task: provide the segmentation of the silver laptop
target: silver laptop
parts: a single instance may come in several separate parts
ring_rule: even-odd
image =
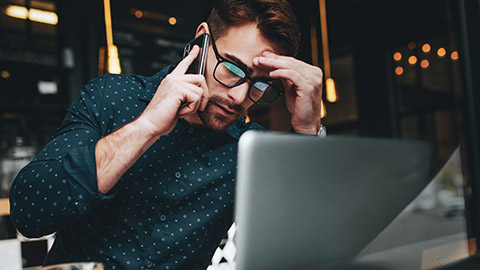
[[[429,143],[417,140],[385,139],[352,137],[333,137],[321,138],[302,135],[249,131],[242,136],[239,143],[239,151],[235,213],[237,226],[236,241],[237,251],[236,270],[253,269],[345,269],[349,261],[353,258],[391,222],[420,192],[430,180],[432,160],[432,148]]]

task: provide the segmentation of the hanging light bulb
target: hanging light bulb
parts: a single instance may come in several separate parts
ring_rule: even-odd
[[[422,46],[422,51],[426,54],[430,52],[431,51],[431,47],[430,44],[426,43]]]
[[[402,54],[399,52],[395,52],[393,56],[393,59],[397,62],[401,61],[402,57]]]
[[[14,5],[10,5],[6,7],[5,11],[6,15],[7,15],[14,18],[23,19],[27,19],[28,17],[28,10],[26,7]]]
[[[337,101],[338,100],[338,96],[335,82],[333,78],[327,78],[326,81],[326,97],[329,102],[333,103]]]
[[[324,102],[323,101],[322,99],[321,104],[321,118],[322,118],[326,117],[327,113]]]
[[[310,31],[311,41],[312,65],[318,66],[319,65],[318,52],[317,30],[317,28],[315,22],[312,19]],[[324,118],[326,115],[326,109],[323,100],[321,100],[321,118]]]
[[[336,87],[335,82],[331,76],[331,70],[329,53],[328,40],[327,24],[326,13],[326,7],[325,0],[319,0],[320,14],[322,42],[323,53],[324,65],[326,81],[326,97],[329,102],[333,103],[338,100],[338,93]]]
[[[107,70],[108,73],[116,74],[120,74],[121,72],[120,62],[118,53],[118,49],[115,45],[111,44],[113,45],[108,45],[108,49]]]
[[[457,61],[459,58],[458,51],[453,51],[451,54],[451,58],[453,61]]]
[[[58,17],[56,13],[52,11],[43,10],[32,8],[29,9],[23,6],[14,5],[10,5],[5,8],[5,14],[13,18],[22,19],[26,20],[27,18],[31,21],[37,22],[45,24],[56,25],[58,22]]]
[[[105,23],[106,28],[107,52],[107,68],[106,70],[108,73],[119,74],[121,73],[121,69],[119,57],[118,53],[118,49],[113,43],[112,23],[111,16],[110,0],[104,0]]]

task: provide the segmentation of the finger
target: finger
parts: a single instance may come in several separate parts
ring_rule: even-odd
[[[203,91],[204,90],[199,87],[194,85],[189,84],[191,85],[185,87],[185,91],[184,96],[182,103],[186,104],[180,108],[178,112],[178,114],[180,117],[188,115],[195,113],[198,109],[200,105],[200,102],[202,97]]]
[[[275,69],[282,68],[293,68],[297,66],[301,65],[302,61],[296,59],[292,57],[283,56],[272,53],[267,52],[263,52],[262,55],[253,59],[253,64],[260,67],[265,68]]]
[[[193,84],[198,86],[202,86],[204,84],[205,78],[203,75],[197,74],[184,74],[182,80],[188,83]]]
[[[202,75],[201,75],[188,74],[184,76],[185,83],[186,82],[190,83],[198,87],[194,89],[199,92],[201,96],[200,99],[199,108],[202,112],[203,111],[207,105],[209,98],[209,90],[204,76]]]
[[[204,77],[202,75],[203,79],[201,80],[202,84],[200,86],[203,90],[203,91],[200,103],[199,109],[200,111],[204,111],[208,103],[209,99],[209,90]]]
[[[324,76],[320,68],[307,63],[297,59],[293,57],[287,56],[278,55],[271,52],[264,52],[260,57],[254,58],[253,62],[255,66],[266,69],[290,69],[298,71],[301,75],[307,79],[312,78],[318,76]]]
[[[191,65],[198,55],[200,51],[199,46],[197,45],[195,45],[187,56],[181,61],[179,63],[175,69],[170,73],[173,74],[185,74],[189,67]]]
[[[321,87],[323,80],[323,74],[320,68],[314,67],[312,66],[311,71],[310,69],[308,73],[302,70],[292,69],[277,69],[270,72],[269,75],[273,78],[277,78],[279,79],[291,81],[295,86],[300,87],[308,85],[315,87]]]
[[[178,117],[183,118],[188,116],[193,115],[198,111],[198,106],[199,102],[193,102],[195,103],[191,103],[184,107],[181,107],[178,112]]]
[[[195,114],[197,111],[197,109],[194,109],[186,107],[182,107],[179,111],[178,113],[178,117],[180,118],[184,118]]]
[[[187,117],[188,116],[193,115],[197,112],[199,108],[200,102],[196,101],[198,102],[193,102],[188,104],[185,106],[180,108],[178,112],[178,116],[181,118]]]
[[[288,69],[277,69],[275,70],[270,72],[269,75],[272,78],[276,79],[280,79],[286,82],[284,82],[285,86],[290,85],[290,86],[294,85],[297,88],[303,88],[308,86],[309,85],[309,81],[308,81],[298,72],[294,70]]]

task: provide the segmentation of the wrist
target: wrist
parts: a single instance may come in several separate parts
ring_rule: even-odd
[[[161,132],[158,131],[156,126],[146,119],[145,119],[141,116],[140,116],[129,124],[127,125],[130,132],[133,132],[137,134],[137,136],[143,136],[145,140],[149,141],[150,140],[156,141],[158,138],[162,136]]]
[[[318,121],[312,123],[308,125],[296,125],[292,123],[292,131],[296,132],[294,133],[299,133],[309,135],[319,135],[321,131],[326,131],[325,127],[321,124],[321,119],[316,120]]]
[[[327,130],[325,126],[321,124],[319,124],[318,128],[311,129],[313,128],[307,129],[297,129],[293,128],[292,127],[291,132],[301,134],[308,135],[312,135],[320,137],[326,137],[327,135]]]
[[[295,133],[309,135],[315,135],[317,134],[317,130],[315,129],[298,129],[292,128],[292,131]]]

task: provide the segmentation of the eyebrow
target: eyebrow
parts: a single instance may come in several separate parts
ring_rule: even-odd
[[[249,67],[238,58],[236,56],[226,53],[225,54],[225,58],[233,62],[239,66],[242,70],[246,70],[249,77],[254,80],[257,81],[267,82],[272,80],[272,78],[263,76],[251,76],[252,72],[253,74],[253,69]]]
[[[248,75],[251,75],[253,73],[253,69],[249,67],[238,58],[236,56],[226,53],[225,54],[225,58],[226,58],[231,61],[235,62],[236,64],[240,66],[240,68],[247,71]]]

